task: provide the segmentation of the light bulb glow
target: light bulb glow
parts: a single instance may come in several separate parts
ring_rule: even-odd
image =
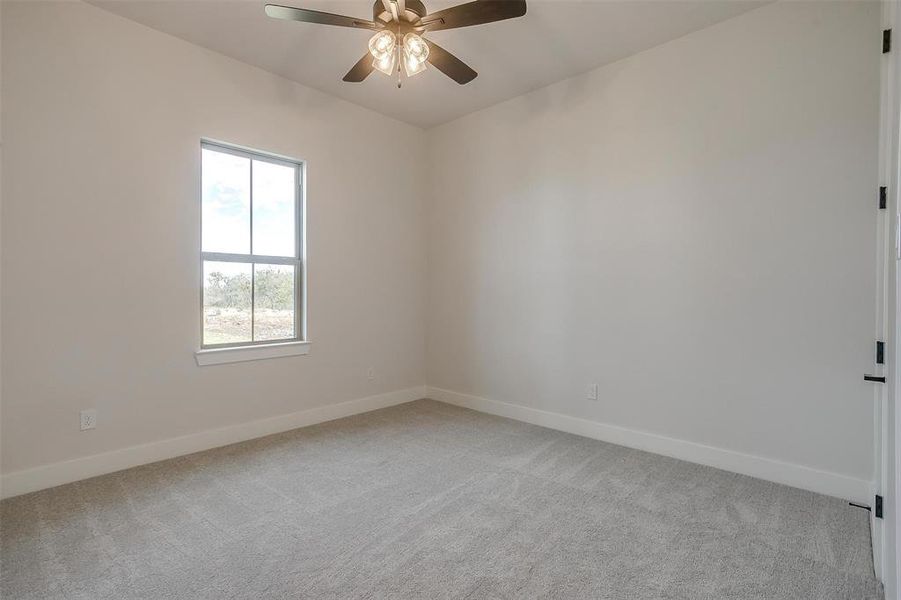
[[[417,63],[421,64],[427,61],[429,54],[429,48],[425,41],[418,35],[414,33],[407,33],[403,39],[403,49],[405,57],[405,63],[409,62],[413,64]]]
[[[427,62],[423,61],[420,61],[416,58],[405,53],[404,56],[403,66],[407,77],[411,77],[416,74],[420,73],[426,69]]]
[[[372,64],[375,69],[389,76],[394,74],[394,70],[396,63],[396,52],[393,52],[381,58],[375,58]]]
[[[395,34],[387,30],[383,30],[375,34],[369,41],[369,50],[373,57],[378,61],[385,61],[389,56],[393,55],[396,47],[396,38]]]

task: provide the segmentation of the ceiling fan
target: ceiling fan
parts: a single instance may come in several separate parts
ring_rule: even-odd
[[[473,26],[523,16],[526,12],[526,0],[476,0],[430,14],[426,10],[421,0],[376,0],[373,9],[373,20],[369,20],[312,10],[269,4],[265,8],[266,14],[273,18],[376,31],[369,41],[369,52],[358,61],[342,79],[346,82],[361,82],[375,69],[390,76],[396,74],[400,88],[402,70],[409,77],[424,71],[428,62],[462,86],[477,77],[477,72],[449,52],[421,36],[427,32]]]

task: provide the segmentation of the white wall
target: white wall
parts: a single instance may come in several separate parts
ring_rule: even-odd
[[[437,388],[638,430],[838,474],[865,485],[873,476],[873,391],[861,378],[872,368],[875,315],[875,196],[877,180],[879,5],[874,2],[786,3],[768,6],[592,72],[525,95],[429,131],[430,152],[428,382]],[[585,387],[599,382],[600,401],[585,400]]]
[[[395,141],[396,164],[414,163],[424,148],[423,131],[290,82],[81,3],[2,2],[3,105],[2,308],[2,473],[424,384],[424,221],[421,180],[406,177],[375,186],[395,159],[371,154],[387,137]],[[309,335],[313,342],[309,356],[200,368],[192,356],[199,342],[199,142],[204,136],[307,160],[308,173]],[[100,424],[95,431],[79,432],[78,410],[96,406]],[[367,367],[376,367],[375,381],[366,380]]]
[[[861,375],[872,367],[875,291],[874,255],[879,7],[873,2],[774,4],[622,61],[507,102],[426,133],[82,4],[2,2],[2,329],[2,474],[16,475],[40,466],[424,384],[440,388],[807,467],[866,485],[872,478],[873,396]],[[203,136],[305,159],[309,166],[309,332],[314,344],[309,356],[202,368],[194,363],[199,327],[199,145]],[[391,136],[397,163],[427,166],[428,180],[402,179],[381,186],[386,167],[369,153]],[[98,430],[78,432],[78,409],[99,408]],[[600,401],[584,400],[586,384],[600,385]],[[75,470],[61,464],[55,476]]]

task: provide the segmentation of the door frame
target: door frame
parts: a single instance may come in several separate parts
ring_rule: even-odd
[[[885,0],[882,4],[882,30],[890,29],[895,33],[891,51],[882,53],[880,67],[879,186],[887,186],[886,209],[877,211],[876,249],[877,287],[875,331],[878,339],[885,341],[885,363],[880,374],[886,377],[885,385],[874,384],[874,470],[873,495],[879,494],[884,497],[883,518],[876,518],[875,511],[871,511],[874,568],[876,576],[885,584],[886,600],[901,600],[901,569],[897,566],[901,555],[901,531],[898,517],[901,507],[901,448],[897,442],[901,437],[901,411],[897,410],[898,393],[901,388],[901,353],[897,352],[899,341],[898,328],[901,323],[901,304],[897,301],[901,295],[901,221],[899,217],[899,199],[901,195],[901,157],[898,152],[901,129],[901,61],[897,58],[901,50],[901,8],[897,0]]]

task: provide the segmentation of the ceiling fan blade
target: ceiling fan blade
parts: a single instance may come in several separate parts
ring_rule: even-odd
[[[459,5],[424,16],[419,24],[427,31],[433,31],[471,26],[519,17],[526,14],[526,0],[475,0],[474,1]]]
[[[356,63],[344,77],[342,81],[349,82],[361,82],[374,70],[373,63],[373,57],[368,52]]]
[[[266,14],[272,18],[336,26],[376,30],[381,29],[382,25],[363,19],[312,10],[276,5],[268,3],[265,7]]]
[[[455,56],[429,40],[424,40],[429,48],[428,62],[453,80],[462,85],[471,81],[477,77],[477,72]]]

